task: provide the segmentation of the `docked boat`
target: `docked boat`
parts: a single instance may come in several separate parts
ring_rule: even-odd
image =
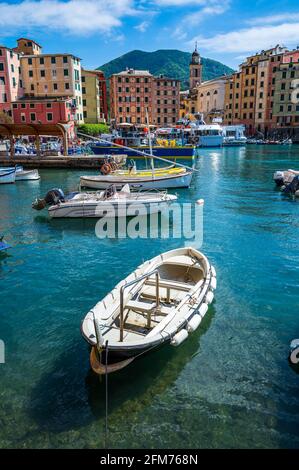
[[[138,209],[138,215],[145,215],[162,212],[173,202],[177,200],[177,196],[168,194],[165,192],[145,192],[131,193],[129,185],[125,185],[121,191],[117,192],[115,186],[111,186],[104,191],[91,193],[85,192],[76,192],[65,196],[61,189],[54,189],[48,192],[44,199],[39,199],[33,202],[32,207],[38,211],[48,206],[48,213],[51,218],[81,218],[122,217],[135,215]]]
[[[223,147],[224,138],[221,126],[218,124],[212,124],[208,125],[206,124],[202,124],[197,126],[192,129],[192,134],[194,137],[196,144],[197,148],[214,147]]]
[[[37,169],[29,170],[24,170],[24,169],[21,165],[17,165],[14,167],[4,167],[0,168],[0,172],[3,171],[15,171],[15,181],[30,180],[38,180],[41,178]]]
[[[16,168],[0,168],[0,184],[4,184],[15,183],[16,177]]]
[[[82,322],[81,329],[83,337],[92,346],[91,357],[91,366],[96,373],[109,373],[123,368],[138,356],[165,344],[178,346],[187,339],[189,335],[197,329],[208,310],[208,306],[213,300],[216,287],[216,272],[204,255],[193,248],[185,247],[161,254],[139,266],[136,270],[125,279],[118,283],[115,288],[88,313]]]
[[[8,245],[4,240],[4,236],[1,236],[0,239],[0,252],[8,249],[9,247],[10,249],[10,245]]]
[[[119,128],[111,134],[102,135],[100,140],[89,145],[93,154],[100,155],[108,154],[115,155],[120,155],[124,152],[122,146],[125,146],[128,157],[140,158],[138,152],[150,153],[152,151],[153,155],[157,157],[161,157],[173,159],[187,158],[192,159],[194,155],[194,145],[189,144],[181,140],[178,130],[174,128],[171,139],[159,139],[159,134],[156,139],[155,133],[152,133],[151,137],[153,142],[150,144],[148,134],[151,126],[147,128],[141,127],[137,127],[132,124],[125,123],[119,124]]]
[[[231,125],[227,126],[223,126],[222,128],[224,139],[223,145],[226,146],[245,146],[247,142],[247,139],[245,135],[245,126],[241,125]]]
[[[39,173],[37,169],[29,170],[24,170],[22,166],[17,166],[16,171],[16,181],[33,181],[41,179]]]
[[[291,183],[294,178],[294,177],[299,175],[299,171],[295,171],[295,170],[290,169],[288,170],[279,170],[275,172],[273,176],[273,180],[275,181],[276,185],[280,187],[288,184]]]
[[[185,187],[189,187],[191,183],[193,171],[188,171],[185,169],[175,168],[173,172],[169,169],[166,171],[161,170],[157,171],[140,171],[135,173],[127,174],[113,173],[105,175],[87,176],[80,176],[80,188],[101,189],[107,189],[111,184],[115,185],[117,189],[121,189],[122,185],[129,184],[131,189],[135,190],[140,189],[164,189]]]

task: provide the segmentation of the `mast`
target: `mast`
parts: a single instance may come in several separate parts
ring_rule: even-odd
[[[146,108],[146,120],[148,131],[148,137],[149,143],[150,155],[152,156],[150,162],[151,160],[152,177],[154,177],[154,163],[153,156],[152,143],[150,129],[149,123],[148,108]]]

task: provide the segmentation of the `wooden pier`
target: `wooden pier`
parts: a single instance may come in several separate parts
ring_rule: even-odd
[[[51,155],[39,157],[35,155],[16,155],[12,158],[6,155],[0,155],[0,166],[4,167],[8,167],[17,165],[21,165],[25,168],[48,169],[52,168],[53,169],[99,169],[103,161],[102,155],[79,155],[73,156]]]

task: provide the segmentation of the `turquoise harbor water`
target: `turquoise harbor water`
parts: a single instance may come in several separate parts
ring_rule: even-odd
[[[250,147],[242,149],[205,150],[196,165],[200,171],[194,178],[191,189],[178,191],[181,201],[205,198],[203,250],[217,269],[218,279],[216,299],[200,328],[178,349],[167,347],[148,355],[117,374],[109,376],[109,427],[108,446],[126,448],[299,448],[299,373],[287,363],[289,341],[299,336],[299,203],[284,198],[273,186],[272,175],[275,169],[292,167],[299,169],[299,147]],[[27,448],[100,448],[104,447],[105,384],[89,371],[89,349],[80,335],[80,322],[89,309],[142,261],[181,244],[180,240],[140,240],[100,241],[94,235],[94,221],[50,221],[46,213],[37,213],[30,209],[32,200],[54,186],[75,190],[80,171],[41,171],[42,181],[0,186],[0,233],[4,233],[12,249],[0,258],[0,337],[6,344],[6,364],[0,364],[0,447]]]

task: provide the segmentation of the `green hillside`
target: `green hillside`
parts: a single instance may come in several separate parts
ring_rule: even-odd
[[[126,69],[126,67],[135,69],[148,70],[154,75],[158,75],[162,74],[173,78],[180,79],[182,83],[182,89],[188,89],[189,85],[188,81],[189,77],[189,65],[191,58],[191,54],[177,50],[160,50],[153,52],[147,52],[134,50],[99,67],[103,71],[108,79],[113,73],[118,73]],[[225,74],[231,74],[234,70],[212,59],[202,58],[203,68],[203,80],[207,80],[215,78]]]

